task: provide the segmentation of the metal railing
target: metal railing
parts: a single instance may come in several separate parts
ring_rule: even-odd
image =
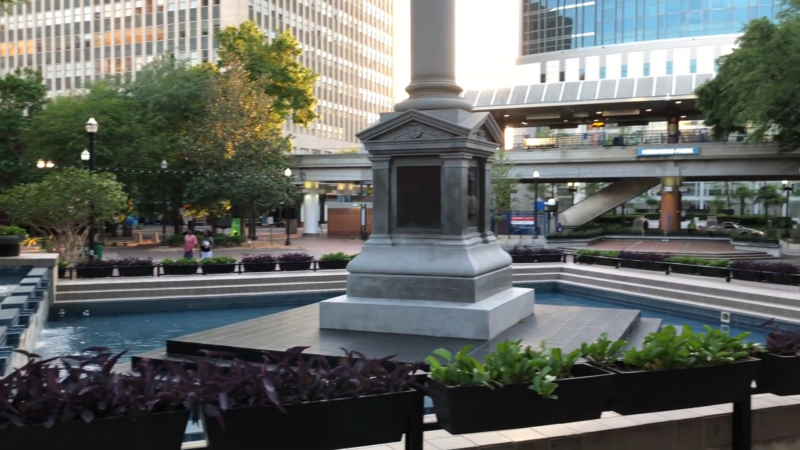
[[[513,149],[546,149],[568,147],[578,147],[582,146],[591,147],[635,146],[646,145],[662,145],[671,144],[667,131],[641,131],[627,134],[600,132],[591,132],[572,134],[560,134],[548,137],[520,136],[515,137]],[[716,138],[709,128],[680,131],[677,144],[687,144],[711,142],[742,142],[746,140],[747,134],[726,134]],[[771,136],[765,136],[765,141],[771,141]]]
[[[231,274],[285,272],[300,272],[326,270],[344,270],[346,267],[320,267],[320,263],[336,263],[341,261],[324,261],[314,260],[312,261],[298,261],[246,263],[239,262],[227,264],[209,264],[205,265],[199,264],[195,265],[155,264],[151,266],[111,266],[107,265],[97,266],[59,268],[59,279],[66,279],[115,278],[119,277],[126,278],[172,276],[181,276]],[[196,269],[192,272],[176,274],[172,273],[167,274],[165,268],[192,268]],[[283,269],[280,264],[302,264],[309,263],[308,269]],[[78,276],[78,271],[94,271],[100,276]],[[120,269],[134,269],[135,275],[122,275]],[[230,271],[220,271],[219,269],[231,267]],[[212,270],[204,271],[202,267],[207,267]],[[273,266],[264,271],[264,266]],[[110,275],[103,274],[102,270]],[[263,270],[255,270],[259,268]]]

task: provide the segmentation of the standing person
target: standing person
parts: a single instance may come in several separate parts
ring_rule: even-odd
[[[194,234],[192,230],[189,230],[184,233],[185,237],[184,252],[184,258],[193,259],[194,255],[193,251],[195,247],[196,247],[198,243],[197,238]]]
[[[200,259],[202,260],[213,257],[212,248],[214,241],[210,231],[206,230],[204,233],[200,246]]]

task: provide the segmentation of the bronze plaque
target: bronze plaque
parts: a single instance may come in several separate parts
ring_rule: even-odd
[[[401,166],[396,168],[396,201],[396,224],[397,228],[420,229],[439,229],[441,225],[441,166]]]

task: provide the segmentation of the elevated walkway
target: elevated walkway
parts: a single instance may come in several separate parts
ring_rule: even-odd
[[[625,178],[617,181],[606,187],[595,194],[572,206],[559,214],[559,222],[566,228],[574,228],[589,222],[612,209],[624,204],[659,184],[660,178],[642,177],[644,178]]]

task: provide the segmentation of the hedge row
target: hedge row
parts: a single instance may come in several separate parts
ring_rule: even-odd
[[[791,228],[793,223],[792,218],[786,217],[768,217],[766,218],[762,215],[725,215],[721,214],[716,216],[719,222],[732,221],[746,227],[753,227],[766,228],[768,221],[771,221],[773,228]],[[585,225],[586,228],[592,228],[603,225],[610,225],[614,224],[619,225],[627,224],[629,225],[633,223],[634,219],[643,216],[649,220],[660,220],[660,213],[644,213],[646,214],[628,215],[606,215],[598,217],[590,224]],[[708,214],[687,214],[685,220],[707,220]]]

